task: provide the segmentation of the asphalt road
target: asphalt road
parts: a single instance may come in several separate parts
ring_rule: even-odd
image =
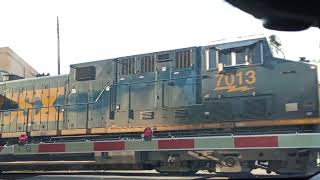
[[[13,179],[36,180],[88,180],[86,179],[95,180],[109,179],[116,180],[123,180],[127,179],[134,180],[164,179],[169,180],[189,180],[212,179],[227,179],[231,178],[232,179],[237,178],[246,179],[258,177],[276,177],[278,176],[274,173],[267,175],[265,171],[266,170],[258,169],[253,171],[252,170],[252,174],[242,174],[238,173],[234,174],[229,173],[219,174],[209,173],[205,171],[199,171],[196,175],[190,176],[167,176],[161,175],[155,171],[74,171],[70,172],[66,171],[48,172],[6,172],[0,175],[0,179]]]

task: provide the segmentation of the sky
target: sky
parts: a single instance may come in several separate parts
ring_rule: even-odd
[[[287,59],[297,60],[302,56],[308,59],[320,59],[320,29],[314,28],[297,32],[283,32],[267,30],[262,25],[262,21],[233,7],[222,0],[66,0],[0,0],[1,5],[0,18],[0,47],[9,47],[40,73],[49,73],[53,75],[57,75],[57,46],[56,19],[59,15],[60,27],[61,73],[65,74],[69,72],[69,65],[78,63],[136,54],[209,44],[216,40],[227,39],[225,40],[255,35],[263,35],[268,36],[275,34],[280,38],[283,45],[283,50]]]

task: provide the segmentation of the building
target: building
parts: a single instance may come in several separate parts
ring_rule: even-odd
[[[0,81],[4,81],[17,79],[28,78],[36,77],[39,73],[32,67],[27,63],[12,50],[8,47],[4,47],[0,48]]]

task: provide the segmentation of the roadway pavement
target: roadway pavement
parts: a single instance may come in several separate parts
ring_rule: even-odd
[[[135,180],[159,180],[163,179],[168,180],[189,180],[212,179],[227,179],[231,178],[232,179],[236,178],[247,179],[259,177],[277,177],[276,173],[266,174],[265,170],[262,169],[252,170],[252,174],[242,174],[238,173],[234,174],[228,173],[230,174],[219,174],[209,173],[205,171],[199,171],[196,175],[190,176],[167,176],[161,175],[155,171],[94,171],[67,171],[45,172],[4,172],[1,176],[0,174],[0,179],[13,179],[36,180],[88,180],[86,179],[95,180],[111,179],[114,180],[128,180],[126,179]]]

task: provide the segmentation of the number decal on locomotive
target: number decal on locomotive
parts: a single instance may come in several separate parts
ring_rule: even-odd
[[[248,84],[252,84],[256,82],[256,72],[253,70],[249,70],[251,71],[247,71],[246,74],[247,79],[244,81]]]
[[[213,90],[218,91],[227,90],[227,92],[246,91],[253,89],[255,89],[255,87],[250,87],[249,85],[256,83],[256,73],[254,70],[250,70],[245,72],[241,71],[240,71],[235,74],[230,74],[232,73],[226,74],[218,74],[214,77],[216,77],[216,88]]]

